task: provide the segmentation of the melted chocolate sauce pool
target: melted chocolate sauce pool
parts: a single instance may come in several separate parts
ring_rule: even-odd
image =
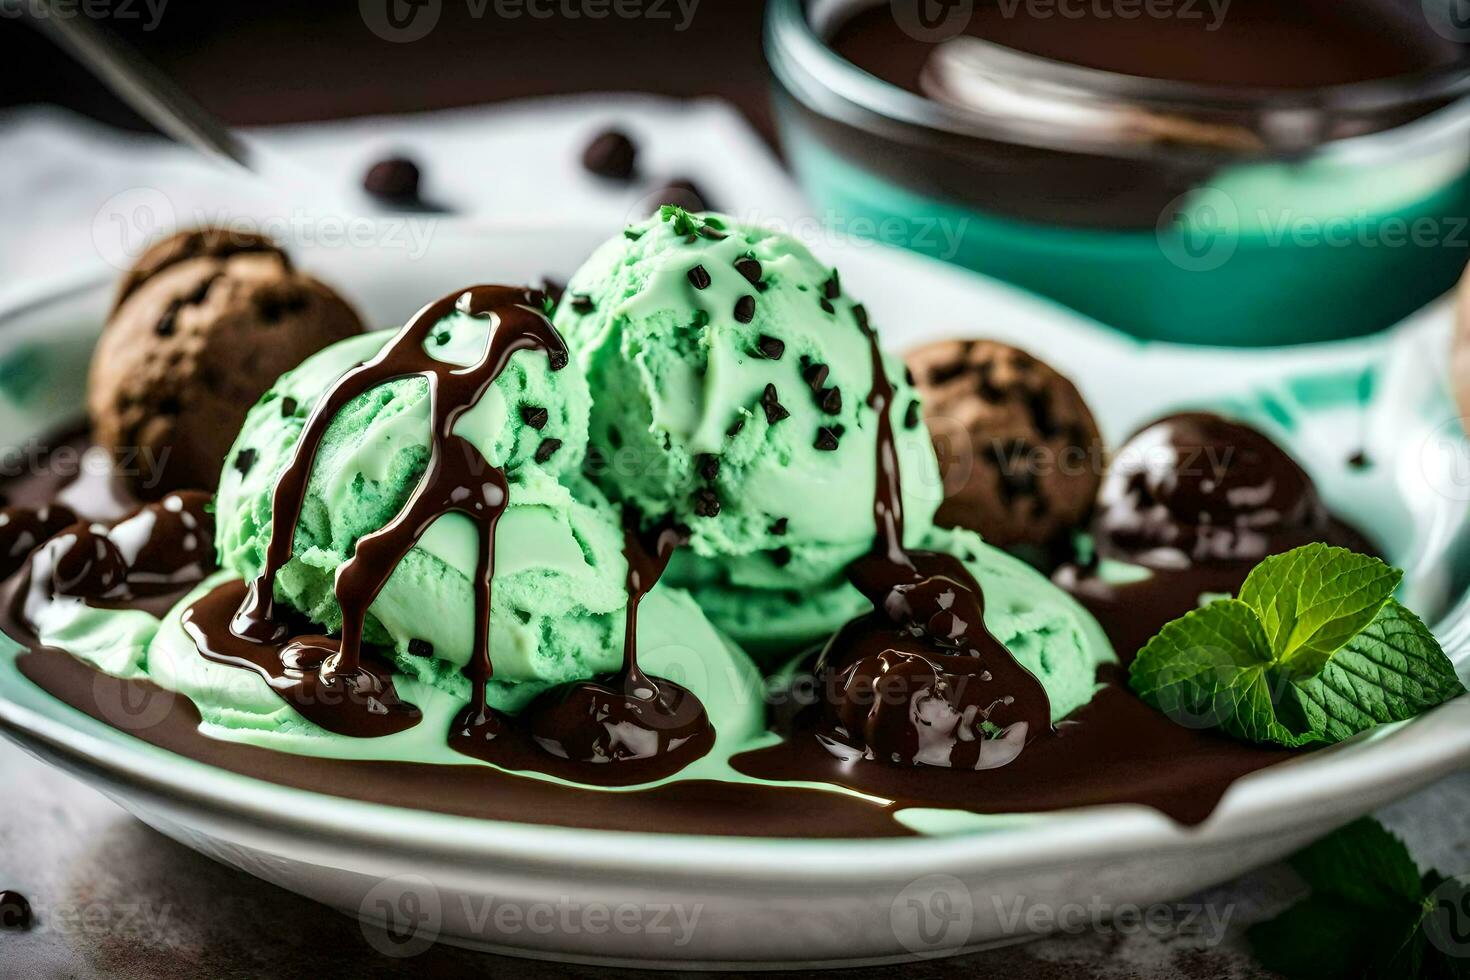
[[[1045,690],[983,626],[984,593],[962,564],[947,556],[903,549],[901,490],[889,414],[893,394],[871,333],[875,373],[868,403],[878,414],[877,545],[849,574],[875,608],[840,631],[815,660],[822,703],[773,712],[783,743],[734,757],[733,768],[756,782],[679,781],[651,789],[606,793],[595,786],[629,786],[674,773],[711,749],[714,733],[695,695],[638,669],[635,638],[638,602],[656,582],[685,531],[665,524],[643,532],[633,518],[627,536],[629,611],[623,664],[618,672],[549,691],[513,720],[486,707],[482,687],[492,668],[482,643],[467,672],[481,690],[447,735],[456,749],[500,767],[330,760],[284,754],[203,737],[193,704],[152,684],[104,676],[65,652],[38,646],[25,621],[24,599],[39,575],[56,591],[94,604],[171,602],[208,571],[198,524],[202,501],[180,493],[110,527],[73,523],[36,554],[55,554],[43,577],[40,559],[12,579],[4,629],[32,649],[18,660],[21,673],[68,704],[109,724],[108,704],[140,705],[163,722],[131,732],[152,744],[247,775],[327,794],[485,818],[609,829],[778,837],[883,837],[909,833],[892,815],[907,806],[1008,814],[1114,803],[1144,803],[1190,824],[1206,818],[1235,779],[1300,754],[1249,746],[1177,724],[1133,698],[1116,668],[1099,677],[1105,686],[1093,702],[1053,729]],[[456,407],[475,400],[514,350],[533,348],[564,358],[534,293],[484,286],[428,307],[379,358],[348,376],[324,403],[341,407],[356,390],[405,374],[423,374],[433,390],[434,458],[401,516],[373,538],[356,571],[338,580],[343,608],[360,618],[393,566],[437,513],[458,508],[478,522],[483,549],[476,615],[487,634],[494,523],[505,503],[505,479],[451,436]],[[395,696],[387,665],[360,649],[360,622],[339,641],[316,636],[271,603],[270,580],[285,558],[306,478],[325,421],[314,416],[277,491],[271,560],[259,581],[224,585],[189,608],[184,623],[206,657],[258,672],[288,701],[325,727],[349,734],[381,734],[417,723],[418,711]],[[456,309],[500,318],[482,361],[462,371],[420,359],[423,328]],[[62,517],[39,512],[59,491],[31,475],[3,488],[6,499],[33,505],[15,508],[10,551],[22,548],[21,536],[42,537]],[[829,781],[889,801],[886,805],[771,781]],[[514,775],[529,768],[593,786],[568,786]],[[84,518],[91,515],[80,494],[66,499]],[[588,719],[613,719],[612,729]]]

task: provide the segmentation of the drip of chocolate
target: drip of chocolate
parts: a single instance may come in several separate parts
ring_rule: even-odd
[[[472,683],[472,699],[453,731],[493,739],[504,720],[486,706],[485,687],[493,672],[488,642],[496,524],[508,503],[508,484],[502,471],[491,466],[471,443],[453,432],[457,420],[477,403],[519,350],[538,350],[546,354],[554,371],[568,363],[566,345],[543,314],[543,296],[531,290],[501,286],[477,286],[445,297],[421,309],[377,356],[344,375],[316,405],[274,490],[271,535],[265,564],[232,619],[229,631],[238,639],[272,647],[289,638],[290,628],[275,612],[274,579],[289,558],[308,483],[320,444],[332,420],[354,397],[390,381],[415,376],[426,379],[430,397],[430,457],[425,472],[401,511],[383,528],[358,540],[354,556],[339,568],[334,591],[344,619],[341,640],[307,637],[289,641],[275,659],[293,664],[287,670],[319,674],[329,687],[341,679],[346,689],[371,692],[371,697],[347,701],[364,708],[369,716],[348,727],[387,734],[417,720],[417,710],[398,701],[386,676],[363,665],[361,646],[366,613],[395,568],[438,517],[451,512],[466,515],[479,530],[479,560],[475,578],[474,647],[466,672]],[[485,351],[477,362],[464,368],[431,357],[424,345],[441,320],[455,313],[490,319],[491,326]],[[304,690],[296,683],[277,690]]]
[[[657,583],[676,549],[687,540],[687,529],[666,521],[641,534],[637,514],[628,515],[624,552],[628,562],[627,607],[622,668],[612,675],[570,683],[543,695],[528,708],[525,719],[531,736],[542,749],[557,757],[585,763],[655,763],[671,773],[707,753],[714,743],[714,730],[697,696],[670,680],[650,677],[640,669],[637,659],[637,618],[640,602]]]
[[[986,630],[982,589],[959,560],[948,554],[905,550],[900,471],[890,412],[896,395],[886,373],[875,331],[865,330],[872,354],[873,384],[866,403],[877,413],[877,473],[873,510],[877,533],[874,551],[850,566],[849,579],[872,603],[875,611],[848,624],[827,643],[815,668],[825,688],[828,718],[817,737],[835,756],[961,769],[993,769],[1014,760],[1028,740],[1050,731],[1050,705],[1044,687]]]

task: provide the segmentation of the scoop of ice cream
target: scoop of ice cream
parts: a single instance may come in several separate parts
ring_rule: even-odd
[[[538,351],[516,352],[497,380],[459,420],[454,431],[473,445],[489,465],[503,470],[511,487],[509,505],[497,526],[491,645],[496,682],[561,681],[617,667],[621,639],[612,615],[625,605],[621,528],[609,504],[594,495],[577,502],[556,477],[577,468],[582,458],[590,400],[585,381],[574,366],[556,372]],[[341,628],[341,612],[332,589],[336,571],[351,555],[359,538],[384,526],[400,511],[424,472],[429,456],[430,410],[428,382],[415,376],[386,383],[354,398],[337,414],[324,436],[306,491],[291,558],[277,577],[276,597],[333,633]],[[217,520],[221,566],[248,578],[259,574],[270,535],[273,491],[313,407],[344,373],[378,353],[394,334],[385,331],[353,338],[320,352],[281,378],[249,413],[221,476]],[[468,698],[470,682],[458,674],[472,650],[473,594],[479,538],[476,526],[460,513],[441,516],[396,568],[371,608],[365,639],[394,650],[404,671],[438,677]],[[457,365],[472,365],[485,349],[490,321],[456,312],[440,322],[425,345],[431,356]]]
[[[105,328],[94,355],[88,385],[88,406],[95,442],[113,451],[140,494],[151,499],[177,488],[213,489],[225,454],[248,409],[278,376],[321,348],[362,331],[356,313],[326,285],[292,270],[279,252],[261,250],[218,256],[205,254],[165,263],[130,291]]]
[[[600,248],[569,283],[555,320],[595,393],[591,416],[588,476],[610,495],[653,517],[670,516],[690,527],[694,559],[717,559],[722,573],[739,587],[798,589],[826,583],[873,544],[876,419],[866,402],[873,380],[866,311],[845,292],[838,276],[789,235],[668,207]],[[900,366],[891,360],[887,368],[898,389],[894,413],[908,527],[915,541],[930,527],[940,491],[933,455]]]
[[[1047,545],[1086,521],[1101,482],[1103,449],[1098,427],[1085,401],[1071,381],[1027,352],[996,341],[940,341],[910,352],[907,361],[923,399],[925,420],[933,437],[944,480],[945,498],[937,514],[938,524],[973,529],[997,546]]]
[[[1099,554],[1165,569],[1211,562],[1251,562],[1327,537],[1332,521],[1308,474],[1284,450],[1255,429],[1209,413],[1184,413],[1160,419],[1133,436],[1118,453],[1102,486],[1093,530]]]

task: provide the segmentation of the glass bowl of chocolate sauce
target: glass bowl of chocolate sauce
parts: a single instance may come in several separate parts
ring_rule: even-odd
[[[918,250],[1025,287],[1141,338],[1210,345],[1273,346],[1347,338],[1387,328],[1448,290],[1470,259],[1470,25],[1455,20],[1455,0],[1021,0],[771,0],[766,41],[785,152],[820,213],[840,231]]]

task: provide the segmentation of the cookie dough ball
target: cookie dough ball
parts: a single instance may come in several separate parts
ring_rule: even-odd
[[[284,255],[273,247],[212,254],[206,237],[202,254],[188,254],[191,246],[176,236],[145,254],[145,261],[173,249],[171,260],[153,262],[151,274],[141,264],[128,276],[142,275],[111,317],[96,348],[89,377],[88,407],[96,443],[113,451],[114,459],[139,495],[148,500],[181,488],[215,489],[223,461],[249,409],[280,375],[324,347],[362,331],[361,321],[349,305],[324,284],[292,270]]]
[[[1105,455],[1097,424],[1077,388],[1054,369],[1022,350],[996,341],[940,341],[915,350],[906,358],[923,399],[924,411],[944,476],[945,498],[936,519],[940,525],[973,529],[998,547],[1049,546],[1087,520],[1101,481]]]
[[[211,227],[180,231],[154,242],[142,253],[129,271],[122,277],[113,306],[113,314],[144,283],[166,268],[193,258],[227,258],[233,254],[266,253],[278,256],[283,263],[289,264],[287,256],[272,239],[253,232]]]

